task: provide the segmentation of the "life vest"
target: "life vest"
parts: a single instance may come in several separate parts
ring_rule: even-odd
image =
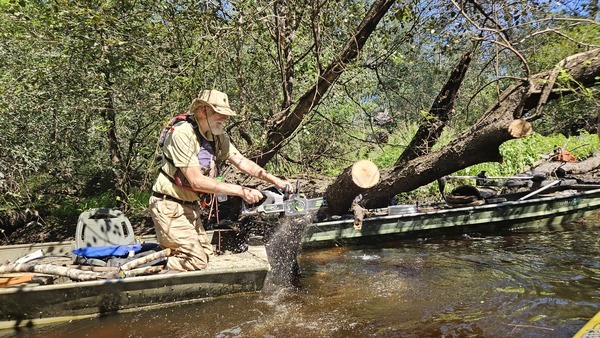
[[[197,154],[198,160],[204,171],[209,171],[207,176],[214,178],[218,176],[218,167],[216,164],[216,141],[208,141],[200,132],[197,123],[191,114],[184,113],[176,116],[170,120],[161,133],[158,143],[159,146],[162,151],[162,158],[171,165],[177,169],[174,176],[169,175],[161,165],[160,172],[168,178],[171,182],[184,189],[191,191],[198,192],[193,189],[183,173],[174,163],[173,159],[169,158],[164,151],[164,145],[169,133],[172,133],[176,127],[181,125],[184,123],[190,123],[201,149]]]

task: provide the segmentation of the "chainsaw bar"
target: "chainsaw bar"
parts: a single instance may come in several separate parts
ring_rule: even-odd
[[[324,198],[320,198],[308,199],[300,197],[295,197],[285,201],[273,201],[273,199],[267,199],[263,204],[251,209],[244,208],[241,215],[248,216],[264,214],[266,215],[283,214],[286,216],[291,216],[304,215],[318,210],[322,207],[326,206],[326,202]]]
[[[307,198],[292,198],[294,199],[288,200],[283,203],[285,216],[302,215],[319,210],[322,207],[326,205],[324,198],[305,199]]]

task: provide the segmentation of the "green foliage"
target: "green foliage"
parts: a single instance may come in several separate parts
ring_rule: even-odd
[[[412,204],[426,202],[432,202],[439,201],[441,196],[437,187],[437,183],[435,181],[434,183],[424,186],[418,188],[412,191],[408,192],[401,193],[396,196],[396,200],[397,204]]]
[[[560,67],[556,85],[559,88],[567,88],[576,90],[575,94],[551,102],[546,109],[547,118],[543,121],[538,122],[539,128],[535,129],[546,135],[557,133],[571,134],[577,131],[572,129],[577,125],[582,125],[585,130],[593,132],[598,114],[598,109],[593,108],[600,96],[597,88],[582,88],[571,83],[571,75]],[[598,23],[584,22],[573,24],[566,22],[555,28],[555,33],[544,37],[544,43],[540,44],[538,40],[529,59],[533,73],[553,69],[560,60],[576,53],[588,50],[590,45],[600,45],[600,27]]]
[[[486,171],[489,176],[510,176],[524,172],[535,163],[552,155],[556,147],[567,150],[577,157],[580,160],[584,160],[600,150],[600,141],[597,135],[586,133],[568,138],[561,134],[554,135],[547,137],[535,133],[529,137],[512,140],[501,145],[500,152],[504,160],[503,163],[486,163],[475,165],[457,172],[455,175],[464,176],[471,176],[476,175],[482,171]]]
[[[538,72],[552,69],[560,60],[570,55],[587,50],[587,46],[578,42],[585,40],[586,44],[595,45],[600,45],[600,28],[597,23],[580,23],[573,26],[567,22],[557,29],[556,34],[550,34],[545,39],[545,43],[535,48],[533,57],[531,59],[532,72]]]
[[[399,127],[398,131],[391,136],[387,144],[381,147],[373,147],[369,154],[369,158],[380,168],[391,168],[403,152],[405,147],[410,143],[412,137],[416,132],[419,127],[415,122],[411,124],[404,124]],[[447,132],[443,132],[438,142],[433,148],[432,150],[436,150],[448,143],[456,136],[454,131],[449,131]]]

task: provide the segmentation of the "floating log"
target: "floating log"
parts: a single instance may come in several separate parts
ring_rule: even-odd
[[[327,189],[325,194],[330,214],[342,214],[348,212],[354,199],[360,194],[366,190],[373,187],[379,182],[380,176],[379,170],[375,164],[368,160],[359,160],[349,167],[345,169]]]

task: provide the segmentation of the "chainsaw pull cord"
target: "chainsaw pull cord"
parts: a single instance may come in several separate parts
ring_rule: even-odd
[[[210,195],[211,199],[209,204],[210,206],[208,218],[210,221],[213,211],[215,212],[216,222],[218,225],[220,221],[219,219],[218,196],[217,192]],[[223,182],[223,177],[219,176],[214,179],[218,182]]]
[[[217,226],[219,223],[218,202],[217,194],[211,194],[210,208],[209,211],[208,220],[210,221],[212,215],[213,209],[215,212],[216,222]],[[216,231],[218,237],[217,246],[217,252],[221,252],[221,231]]]

